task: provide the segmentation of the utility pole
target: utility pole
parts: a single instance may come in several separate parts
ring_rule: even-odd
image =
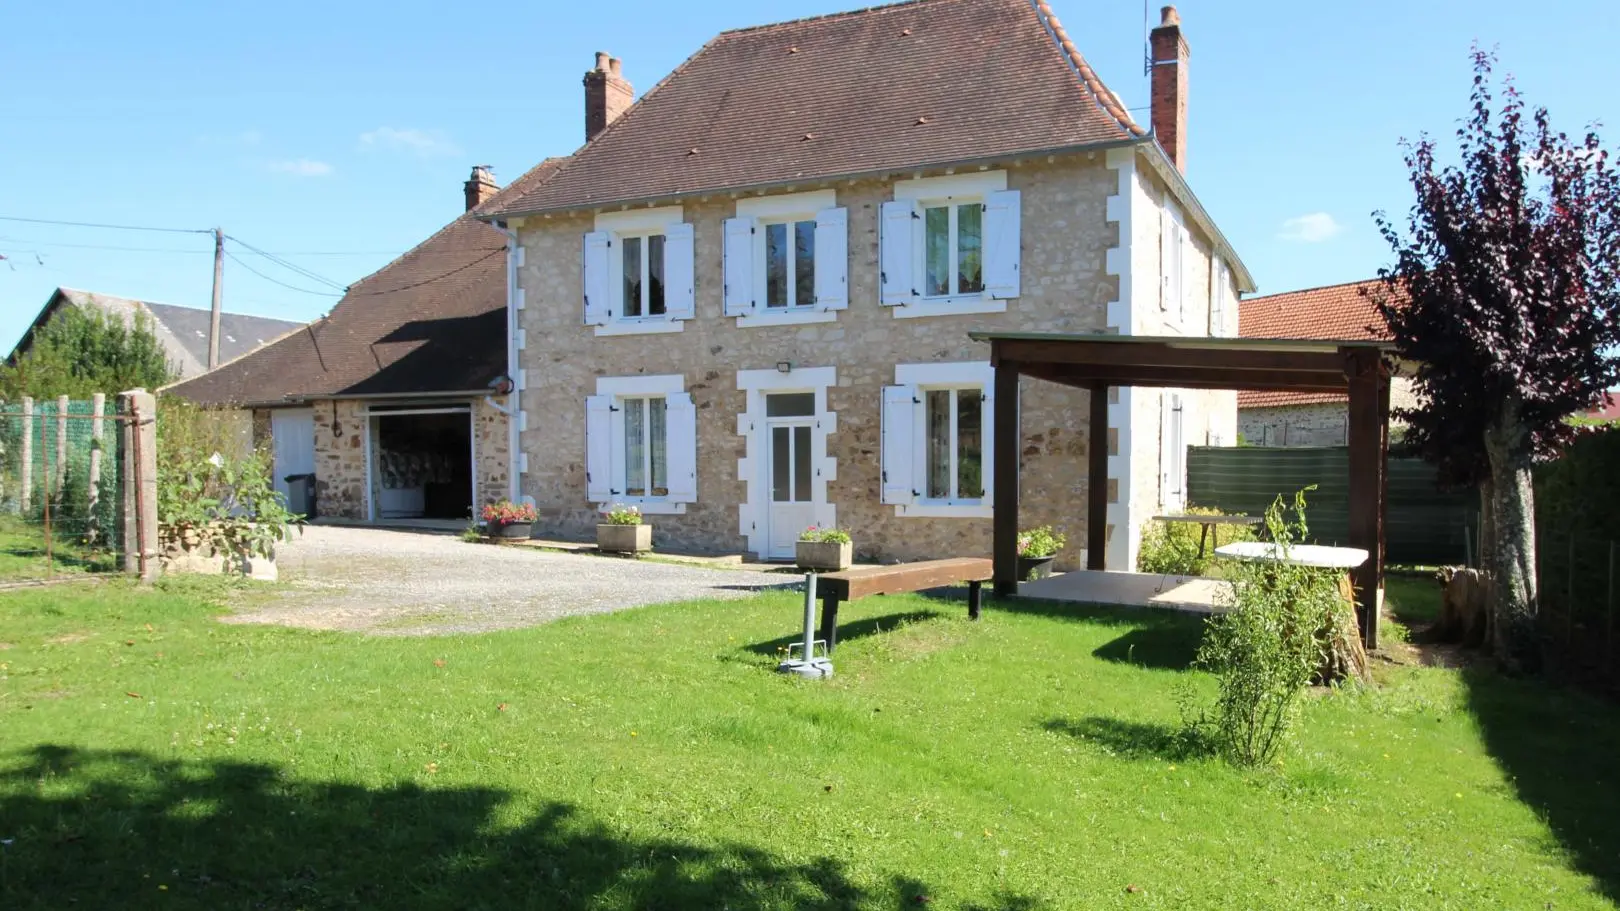
[[[207,367],[211,370],[219,365],[219,341],[221,330],[222,284],[224,241],[222,229],[217,227],[213,231],[215,242],[210,331]]]

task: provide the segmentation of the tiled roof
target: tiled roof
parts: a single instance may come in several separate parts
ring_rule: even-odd
[[[1389,332],[1371,299],[1363,295],[1363,289],[1373,289],[1382,283],[1377,280],[1366,280],[1245,299],[1240,302],[1240,336],[1260,338],[1388,339]],[[1277,391],[1239,391],[1237,404],[1241,409],[1341,402],[1347,401],[1346,396],[1332,393],[1308,393]]]
[[[130,324],[137,312],[143,313],[150,319],[150,329],[176,373],[181,376],[195,376],[206,370],[211,313],[208,309],[158,303],[69,288],[58,288],[18,346],[21,350],[28,345],[33,331],[63,304],[96,310]],[[300,322],[228,312],[221,313],[220,355],[222,362],[245,354],[272,341],[301,326]]]
[[[689,58],[541,185],[500,199],[488,214],[507,215],[670,198],[687,194],[963,162],[1137,138],[1144,133],[1080,57],[1043,0],[917,0],[911,2],[721,33]]]
[[[1612,391],[1605,394],[1604,398],[1600,405],[1587,411],[1583,416],[1594,420],[1611,421],[1620,420],[1620,396]]]
[[[276,404],[303,397],[479,391],[506,372],[506,264],[504,235],[478,218],[505,194],[521,191],[548,177],[565,159],[555,158],[543,161],[481,207],[464,214],[396,260],[351,286],[330,314],[282,340],[196,378],[165,390],[207,404]]]

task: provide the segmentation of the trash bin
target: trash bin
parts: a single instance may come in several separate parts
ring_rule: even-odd
[[[287,507],[290,512],[309,518],[313,518],[316,510],[316,491],[315,482],[316,476],[312,473],[288,475],[284,479],[288,488],[288,500]]]

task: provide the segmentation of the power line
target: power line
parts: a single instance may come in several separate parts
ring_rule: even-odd
[[[51,247],[126,252],[172,253],[202,254],[211,253],[209,249],[157,248],[135,247],[112,245],[87,244],[53,241],[28,240],[8,237],[0,237],[0,243],[18,245],[22,248]],[[400,251],[358,250],[354,251],[275,251],[270,255],[279,256],[398,256]],[[251,255],[262,255],[255,252]]]
[[[119,230],[147,231],[152,232],[194,234],[210,234],[212,229],[183,229],[163,227],[80,222],[43,219],[9,216],[0,216],[0,221],[10,221],[37,224]]]
[[[398,287],[373,291],[359,291],[354,293],[373,296],[393,293],[418,287],[449,277],[474,266],[498,254],[504,254],[508,250],[504,246],[491,249],[486,255],[456,268],[432,277]]]
[[[252,252],[256,253],[268,260],[306,278],[328,286],[339,291],[346,291],[346,286],[321,275],[247,243],[236,237],[227,235],[228,239]]]
[[[329,292],[302,288],[288,284],[265,274],[252,267],[232,252],[226,251],[225,255],[241,266],[259,277],[285,288],[303,293],[326,297],[340,297],[340,295]]]

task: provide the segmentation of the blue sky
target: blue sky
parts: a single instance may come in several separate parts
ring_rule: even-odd
[[[862,0],[566,3],[390,3],[141,4],[93,2],[13,4],[0,31],[0,216],[204,229],[215,227],[345,285],[411,247],[461,211],[461,184],[472,164],[491,164],[503,184],[545,156],[570,152],[582,142],[582,75],[599,49],[624,58],[625,76],[644,92],[718,30],[852,8]],[[1592,120],[1616,122],[1620,19],[1598,0],[1529,4],[1496,0],[1368,0],[1355,4],[1188,0],[1179,5],[1191,51],[1189,181],[1253,272],[1264,293],[1366,277],[1389,258],[1368,213],[1409,205],[1396,140],[1425,131],[1446,135],[1465,111],[1471,41],[1494,45],[1532,103],[1549,106],[1557,126],[1576,133]],[[212,273],[207,236],[67,228],[0,220],[0,345],[8,349],[56,285],[186,305],[207,306]],[[1050,1],[1084,55],[1145,123],[1142,8],[1133,2]],[[226,261],[226,308],[302,320],[322,315],[336,299],[286,289]],[[284,283],[312,290],[323,286],[247,254],[246,263]]]

